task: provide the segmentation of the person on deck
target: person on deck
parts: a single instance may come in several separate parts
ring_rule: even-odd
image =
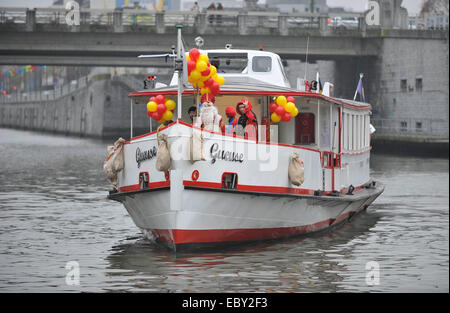
[[[202,104],[202,108],[200,109],[200,113],[198,118],[193,125],[200,128],[204,130],[213,131],[219,134],[224,127],[221,114],[220,116],[217,109],[211,101],[206,101]]]
[[[197,112],[197,108],[195,106],[191,106],[188,110],[188,113],[191,120],[191,123],[195,122],[194,121],[195,116],[196,118]]]
[[[238,120],[236,117],[236,112],[234,108],[235,107],[229,106],[225,109],[226,116],[228,117],[228,124],[224,130],[224,133],[227,134],[235,134],[235,128],[238,122]]]
[[[245,98],[237,103],[236,107],[236,111],[241,115],[238,120],[237,125],[237,135],[242,136],[247,139],[257,140],[257,128],[258,122],[257,124],[256,114],[252,110],[252,104]]]

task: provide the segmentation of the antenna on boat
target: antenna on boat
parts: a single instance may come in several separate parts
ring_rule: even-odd
[[[307,44],[306,49],[305,66],[305,72],[304,79],[306,82],[307,72],[308,61],[309,45],[309,36],[307,36]]]
[[[184,53],[184,48],[181,36],[181,30],[183,26],[181,25],[177,25],[177,55],[175,61],[175,70],[177,71],[178,77],[178,82],[177,103],[178,107],[177,114],[177,122],[181,119],[182,111],[182,102],[183,76],[185,71],[184,66],[186,62],[184,60],[185,56]]]

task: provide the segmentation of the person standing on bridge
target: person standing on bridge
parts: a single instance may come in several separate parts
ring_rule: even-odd
[[[194,25],[195,27],[198,23],[198,19],[200,12],[200,8],[197,1],[196,3],[195,1],[193,8],[192,6],[191,11],[195,14],[194,17]]]
[[[216,15],[216,20],[217,24],[221,24],[222,22],[222,15]],[[221,3],[218,3],[217,7],[217,11],[223,11],[224,9]]]
[[[214,2],[213,2],[208,6],[207,11],[215,11],[216,9],[216,7]],[[210,14],[208,17],[209,22],[211,25],[214,21],[215,17],[215,15]]]

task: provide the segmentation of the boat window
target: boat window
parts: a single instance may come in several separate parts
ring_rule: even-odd
[[[252,60],[252,71],[255,72],[271,72],[272,66],[272,58],[268,56],[254,56]]]
[[[236,189],[237,187],[238,177],[236,173],[229,173],[225,172],[222,176],[222,188],[225,189]]]
[[[330,107],[326,105],[321,105],[320,108],[320,146],[323,147],[330,147],[331,132],[330,131]]]
[[[246,70],[248,63],[248,57],[247,53],[207,53],[210,60],[210,63],[216,67],[218,73],[242,73]]]
[[[280,70],[282,74],[284,82],[287,86],[290,86],[289,80],[287,78],[286,71],[285,73],[284,67],[280,59],[278,59],[278,63],[279,63]]]
[[[141,172],[139,175],[140,190],[141,189],[147,189],[149,186],[149,173],[147,172]]]

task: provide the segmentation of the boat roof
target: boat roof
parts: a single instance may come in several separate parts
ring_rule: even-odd
[[[351,109],[362,110],[370,110],[372,106],[368,103],[345,99],[326,96],[320,93],[300,91],[293,88],[281,87],[268,84],[256,83],[246,83],[236,84],[231,83],[222,85],[221,88],[220,95],[263,95],[274,96],[279,95],[308,97],[321,99],[333,103],[344,106]],[[138,91],[130,93],[128,97],[135,98],[145,98],[161,94],[168,95],[176,95],[178,91],[177,86],[167,86],[155,89]],[[189,94],[193,94],[194,90],[190,85],[189,87],[185,88],[182,94],[188,95]]]
[[[225,78],[225,84],[220,87],[220,95],[232,94],[239,95],[267,95],[271,96],[282,95],[299,96],[315,98],[319,98],[332,103],[343,105],[348,108],[362,110],[370,110],[371,106],[367,103],[350,100],[331,97],[315,92],[306,92],[291,87],[287,78],[279,55],[272,52],[259,50],[219,49],[211,50],[199,50],[203,54],[208,54],[211,60],[222,57],[228,60],[238,59],[243,60],[247,59],[247,63],[245,68],[242,72],[226,73],[218,73]],[[176,71],[172,78],[171,83],[167,86],[144,90],[130,93],[129,96],[133,98],[141,98],[160,94],[171,95],[176,95],[178,91],[178,74]],[[193,94],[194,90],[191,84],[186,81],[183,87],[183,94]],[[270,57],[270,62],[268,62],[267,56]],[[258,65],[258,60],[263,62]]]

